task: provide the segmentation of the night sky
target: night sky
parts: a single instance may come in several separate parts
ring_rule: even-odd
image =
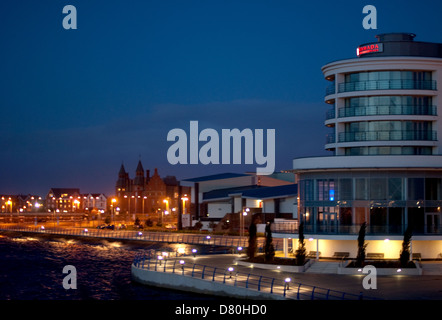
[[[0,151],[0,194],[32,193],[44,196],[51,187],[78,187],[83,192],[113,194],[120,165],[124,163],[132,178],[140,158],[145,169],[158,168],[161,176],[174,175],[181,179],[223,172],[255,171],[258,165],[170,165],[165,155],[172,143],[165,140],[170,129],[180,128],[188,132],[190,120],[198,120],[200,129],[212,128],[221,133],[221,129],[276,129],[276,170],[291,169],[293,157],[329,155],[323,148],[328,129],[323,125],[328,106],[323,102],[327,81],[322,77],[321,67],[330,61],[356,57],[356,47],[360,44],[376,41],[375,34],[391,32],[409,32],[417,34],[416,41],[442,42],[442,2],[431,0],[409,1],[309,1],[245,0],[222,1],[208,0],[146,1],[2,0],[0,4],[0,34],[2,43],[0,53]],[[377,30],[364,30],[362,9],[367,3],[377,7]],[[74,5],[77,10],[77,30],[65,30],[62,25],[64,5]]]

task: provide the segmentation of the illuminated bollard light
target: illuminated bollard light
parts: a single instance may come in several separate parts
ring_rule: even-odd
[[[234,268],[233,267],[229,267],[228,270],[230,274],[230,280],[232,277],[232,273],[234,270]]]
[[[184,260],[180,260],[179,262],[181,266],[182,270],[182,274],[184,275],[184,269],[185,261]]]
[[[193,256],[196,257],[197,249],[192,249]]]
[[[288,290],[290,289],[290,286],[289,285],[291,281],[291,278],[287,277],[287,279],[286,277],[284,281],[285,283],[285,289]]]

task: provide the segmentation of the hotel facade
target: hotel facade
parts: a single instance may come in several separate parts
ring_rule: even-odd
[[[298,223],[303,222],[308,251],[317,251],[317,257],[333,257],[338,252],[347,252],[350,257],[355,257],[357,252],[356,241],[361,224],[367,222],[367,253],[383,254],[383,258],[399,258],[404,231],[411,226],[413,233],[411,251],[424,259],[442,258],[442,93],[442,44],[414,41],[415,35],[406,33],[379,34],[376,42],[362,45],[357,48],[357,57],[328,63],[321,68],[325,78],[329,83],[326,89],[325,102],[327,106],[325,125],[331,130],[326,139],[325,149],[332,152],[332,156],[293,159],[293,167],[298,181]],[[275,227],[275,236],[285,238],[285,253],[291,245],[288,241],[297,230],[289,230],[280,225]],[[292,246],[296,249],[297,243],[293,241]]]

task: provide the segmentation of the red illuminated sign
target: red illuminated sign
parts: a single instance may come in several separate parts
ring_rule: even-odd
[[[365,54],[377,52],[383,52],[383,44],[381,43],[376,43],[374,44],[368,44],[360,46],[357,49],[357,55],[359,56]]]

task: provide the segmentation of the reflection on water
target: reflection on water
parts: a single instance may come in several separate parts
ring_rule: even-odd
[[[179,248],[184,247],[186,251],[190,251],[191,247],[181,244],[170,244],[148,243],[144,245],[135,245],[103,240],[99,240],[92,242],[86,242],[80,239],[67,239],[61,238],[49,240],[24,236],[19,237],[0,235],[0,300],[14,299],[23,300],[40,299],[69,300],[92,299],[108,300],[121,299],[127,300],[190,299],[215,299],[213,297],[156,288],[140,285],[131,281],[130,266],[135,255],[148,249],[175,251]],[[77,271],[77,289],[64,290],[62,283],[65,276],[62,272],[64,265],[74,265]]]

